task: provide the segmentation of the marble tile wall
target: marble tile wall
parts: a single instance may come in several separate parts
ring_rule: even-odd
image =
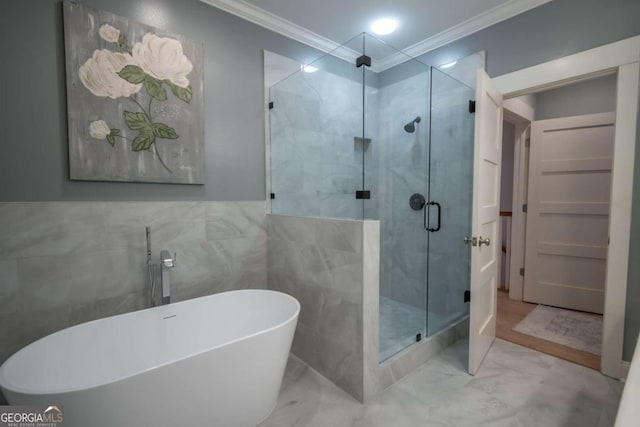
[[[170,271],[172,300],[177,301],[233,289],[252,288],[267,288],[267,255],[265,201],[255,202],[66,202],[0,203],[0,363],[20,348],[44,336],[69,326],[99,318],[149,307],[149,297],[145,279],[146,244],[144,227],[150,224],[154,259],[158,259],[161,248],[177,253],[176,267]]]
[[[458,323],[423,341],[406,349],[383,363],[379,363],[379,306],[380,222],[373,220],[357,221],[268,215],[268,288],[291,294],[301,302],[301,312],[292,348],[293,353],[356,399],[362,401],[367,401],[421,364],[438,354],[454,341],[469,334],[466,322]]]
[[[365,203],[365,218],[381,220],[381,295],[426,310],[426,279],[427,237],[423,228],[423,212],[410,210],[409,199],[413,193],[420,193],[428,198],[429,148],[429,68],[424,65],[424,72],[378,89],[377,143],[373,148],[370,162],[365,164],[366,175],[370,175],[374,197]],[[422,117],[414,133],[407,133],[403,126],[418,116]],[[416,334],[423,329],[425,325],[416,325]]]
[[[379,318],[381,330],[398,329],[396,323],[409,323],[406,328],[407,335],[400,337],[401,342],[413,343],[418,332],[426,337],[427,271],[427,236],[423,226],[423,211],[412,211],[409,205],[409,198],[414,193],[421,193],[428,199],[429,137],[429,68],[425,65],[423,72],[377,89],[377,120],[375,124],[375,140],[365,164],[365,177],[372,192],[372,199],[365,201],[365,218],[380,220],[380,296],[413,306],[422,311],[423,316],[399,319],[390,317]],[[403,126],[418,116],[422,117],[414,133],[407,133]],[[381,354],[388,354],[396,345],[388,340],[379,340]]]
[[[270,101],[274,102],[274,107],[270,112],[270,165],[271,191],[277,196],[271,203],[271,214],[337,218],[363,219],[363,201],[355,199],[355,191],[362,189],[363,181],[362,172],[364,159],[372,143],[354,140],[363,135],[362,120],[364,100],[369,105],[375,105],[375,89],[367,86],[367,95],[363,101],[362,81],[353,80],[321,69],[313,73],[298,72],[272,86],[269,91]],[[366,108],[366,112],[375,112],[375,108]],[[366,132],[369,139],[373,132]],[[372,117],[368,122],[375,122]]]
[[[344,390],[359,400],[363,399],[363,221],[322,219],[268,215],[268,288],[285,292],[297,298],[302,306],[292,348],[292,352]]]

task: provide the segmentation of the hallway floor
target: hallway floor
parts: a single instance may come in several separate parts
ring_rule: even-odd
[[[466,374],[468,341],[460,341],[384,391],[377,398],[365,405],[360,404],[311,368],[294,357],[290,358],[277,407],[269,418],[262,423],[260,427],[341,427],[352,426],[369,427],[478,426],[604,427],[613,425],[622,389],[622,383],[605,377],[598,372],[497,338],[476,377]]]
[[[514,327],[532,311],[536,308],[537,305],[521,301],[511,300],[507,291],[499,290],[497,300],[497,315],[496,336],[507,341],[567,360],[596,370],[600,370],[600,356],[552,342],[547,340],[531,336],[513,330]]]

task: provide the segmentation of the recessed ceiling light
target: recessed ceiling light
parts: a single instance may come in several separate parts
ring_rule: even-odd
[[[373,22],[371,26],[371,30],[378,35],[388,35],[396,30],[398,24],[396,20],[388,18],[382,18],[384,19],[379,19]]]
[[[318,68],[315,67],[310,65],[301,65],[301,68],[304,72],[311,73],[318,71]]]
[[[456,65],[457,63],[457,61],[454,61],[447,63],[443,65],[439,66],[439,68],[444,69],[450,68]]]

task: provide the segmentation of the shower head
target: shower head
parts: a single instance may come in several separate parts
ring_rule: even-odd
[[[415,119],[408,123],[404,126],[404,130],[408,133],[414,133],[415,131],[415,124],[421,122],[421,117],[419,116],[418,115]]]

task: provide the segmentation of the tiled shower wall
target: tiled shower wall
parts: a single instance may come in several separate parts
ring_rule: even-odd
[[[379,113],[376,132],[375,143],[372,147],[371,162],[365,164],[365,170],[371,177],[366,186],[372,190],[372,200],[365,202],[365,216],[369,219],[379,219],[381,223],[381,272],[380,283],[381,295],[426,310],[426,277],[427,239],[423,226],[423,211],[413,211],[409,206],[409,198],[414,193],[420,193],[428,198],[429,138],[429,107],[428,103],[429,83],[428,67],[425,71],[379,89],[376,109]],[[403,126],[418,116],[422,117],[414,133],[407,133]]]
[[[365,110],[367,128],[365,132],[368,138],[375,138],[375,133],[369,129],[375,124],[377,90],[367,85],[364,99],[362,79],[351,79],[322,69],[313,73],[297,72],[269,88],[269,100],[274,103],[274,108],[269,111],[270,129],[270,187],[275,196],[270,211],[275,214],[317,217],[363,219],[363,202],[355,199],[355,191],[363,189],[363,165],[372,145],[378,141],[363,142],[362,114]]]
[[[151,226],[153,258],[156,262],[162,249],[177,253],[177,264],[170,272],[172,302],[233,289],[267,288],[265,202],[49,202],[21,203],[0,203],[0,363],[23,346],[53,332],[78,323],[149,307],[145,276],[146,248],[145,225]]]
[[[292,352],[333,382],[358,399],[363,399],[363,221],[323,219],[268,215],[269,288],[287,293],[297,298],[301,305],[300,315],[292,348]]]

